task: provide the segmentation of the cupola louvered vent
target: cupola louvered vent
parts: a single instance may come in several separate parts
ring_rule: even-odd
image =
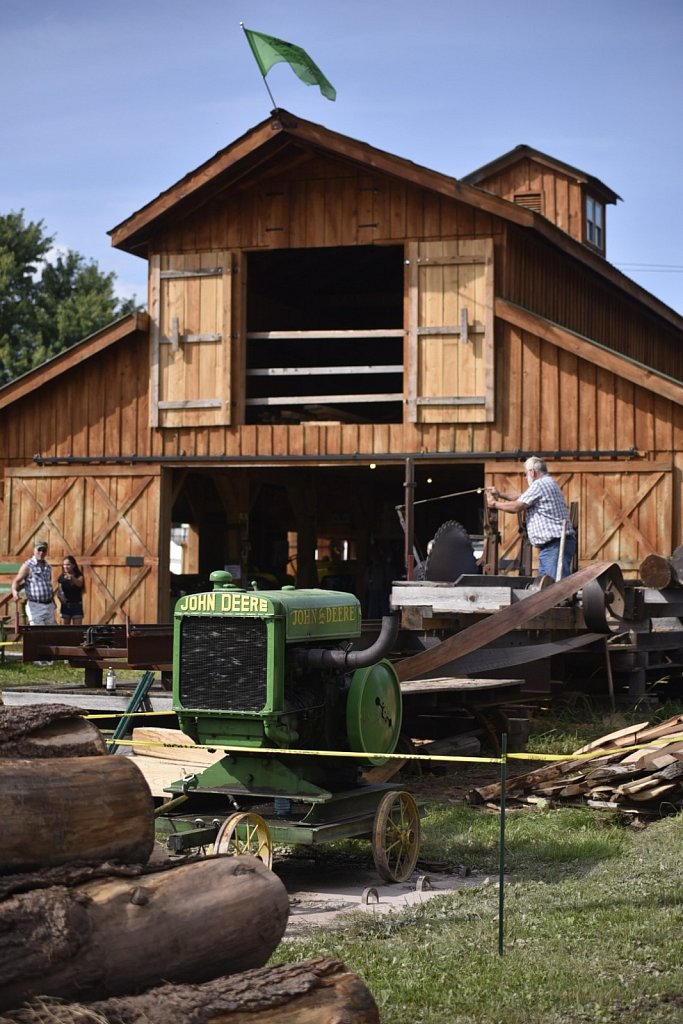
[[[514,195],[514,203],[540,213],[542,212],[542,198],[540,193],[520,193]]]

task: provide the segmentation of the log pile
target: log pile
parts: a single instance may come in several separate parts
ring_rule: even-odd
[[[574,752],[570,758],[506,780],[506,801],[520,804],[547,801],[551,803],[577,803],[599,808],[608,808],[639,815],[657,815],[683,810],[683,715],[678,715],[652,727],[646,722],[606,735]],[[470,791],[467,798],[470,803],[496,807],[500,804],[501,788],[499,783]]]
[[[278,967],[264,967],[283,936],[289,915],[289,900],[283,882],[256,857],[214,856],[176,862],[154,853],[154,802],[145,780],[130,757],[107,754],[101,736],[71,708],[45,705],[0,709],[0,818],[0,1022],[22,1022],[155,1021],[171,1017],[215,1024],[255,1019],[271,1022],[320,1021],[326,1024],[348,1020],[371,1024],[379,1019],[373,998],[363,982],[336,961],[324,960]]]
[[[262,1024],[355,1024],[379,1024],[379,1013],[375,1002],[365,984],[337,960],[317,957],[302,963],[269,966],[214,980],[201,985],[161,985],[145,993],[87,1003],[66,1003],[42,999],[33,1001],[17,1011],[10,1011],[0,1016],[0,1024],[90,1024],[167,1024],[168,1020],[191,1021],[195,1024],[246,1024],[253,1021]]]

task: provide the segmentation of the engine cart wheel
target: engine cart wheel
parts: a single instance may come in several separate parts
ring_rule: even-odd
[[[214,853],[232,856],[250,854],[260,859],[268,869],[272,869],[272,859],[273,849],[271,832],[265,820],[257,814],[250,812],[238,812],[229,816],[223,823],[219,831],[214,844]]]
[[[404,791],[389,791],[382,798],[378,806],[373,823],[372,844],[373,859],[379,875],[388,882],[401,882],[409,878],[415,868],[419,854],[420,840],[420,817],[418,807],[412,795]]]

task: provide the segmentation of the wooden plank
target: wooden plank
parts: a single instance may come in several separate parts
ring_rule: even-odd
[[[310,405],[320,404],[324,405],[356,403],[389,402],[402,401],[404,393],[399,393],[354,394],[295,396],[283,396],[246,399],[245,405],[250,406]]]
[[[452,407],[477,406],[485,406],[486,402],[486,395],[469,395],[465,397],[461,396],[442,396],[434,397],[430,396],[417,398],[417,405],[423,407],[435,406]]]
[[[218,333],[192,334],[186,333],[181,336],[179,334],[176,340],[176,348],[179,341],[184,344],[191,343],[213,342],[222,341],[222,335]],[[172,338],[165,337],[161,339],[160,344],[169,344],[173,347],[174,342]]]
[[[201,277],[216,276],[220,276],[222,272],[222,266],[210,266],[206,267],[179,268],[163,270],[159,273],[162,280],[172,280]]]
[[[219,410],[222,406],[221,384],[222,380],[222,360],[223,346],[222,342],[221,297],[223,278],[222,274],[217,277],[200,278],[200,303],[197,330],[199,334],[218,333],[219,337],[214,343],[203,345],[199,352],[199,396],[203,399],[217,399]],[[198,426],[207,427],[216,423],[216,416],[204,417],[197,415],[195,422]],[[202,268],[214,255],[207,252],[201,255]]]
[[[435,587],[416,584],[392,588],[391,603],[393,608],[417,607],[431,610],[436,614],[446,612],[475,614],[496,612],[511,605],[513,590],[509,587],[479,587],[461,586]]]
[[[573,752],[573,756],[578,756],[609,747],[626,746],[634,745],[636,738],[640,731],[648,725],[647,721],[636,725],[629,726],[616,730],[586,744]]]
[[[491,690],[517,688],[523,685],[524,679],[484,679],[449,677],[442,677],[426,680],[403,680],[400,684],[402,695],[410,695],[432,693],[456,693],[463,695]]]
[[[246,377],[294,376],[347,375],[397,373],[403,373],[403,364],[390,365],[309,366],[287,367],[272,367],[247,370]]]
[[[210,750],[196,745],[192,739],[180,730],[150,726],[133,728],[131,749],[134,756],[143,755],[186,766],[192,770],[206,767],[221,759],[224,755],[222,750]]]
[[[324,340],[328,339],[359,340],[378,338],[405,337],[406,333],[404,329],[373,329],[369,330],[335,330],[289,331],[247,332],[247,340]]]
[[[408,331],[404,347],[404,360],[407,370],[405,386],[406,390],[407,410],[408,421],[413,424],[417,422],[417,408],[419,353],[418,339],[419,311],[418,307],[419,295],[419,273],[418,258],[419,250],[417,241],[409,241],[407,247],[408,257],[407,261],[405,285],[407,297],[407,307]]]
[[[159,401],[158,406],[159,410],[207,409],[212,408],[220,408],[222,404],[221,399],[186,399],[188,400]]]

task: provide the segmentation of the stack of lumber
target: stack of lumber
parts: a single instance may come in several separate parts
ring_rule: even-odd
[[[245,1010],[261,1021],[377,1022],[377,1006],[363,982],[337,961],[321,960],[283,967],[264,967],[285,933],[290,903],[282,881],[257,858],[220,856],[174,862],[154,848],[154,799],[133,758],[109,755],[97,730],[70,707],[42,705],[0,709],[0,918],[0,1021],[102,1021],[179,1019],[224,1022],[244,1020]]]
[[[683,809],[683,715],[678,715],[654,726],[644,722],[606,735],[577,750],[570,758],[507,780],[505,800],[536,804],[540,800],[561,803],[579,803],[601,808],[611,808],[651,815]],[[475,789],[468,794],[468,801],[475,804],[497,805],[500,801],[501,788],[500,783]]]

